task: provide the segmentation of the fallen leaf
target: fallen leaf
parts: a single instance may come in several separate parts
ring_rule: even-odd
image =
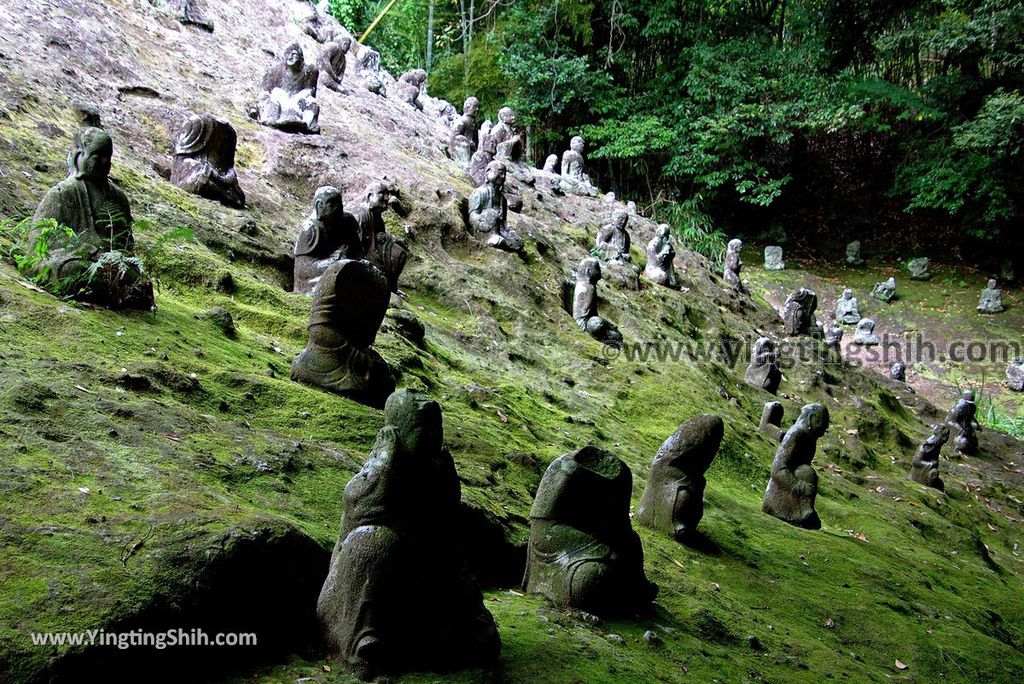
[[[325,664],[321,666],[322,671],[329,673],[333,670],[332,669],[330,665]]]
[[[895,662],[895,666],[900,670],[904,670],[908,669],[908,666],[900,660],[896,658]]]
[[[87,494],[90,493],[90,489],[87,487],[80,487],[79,486],[78,491],[83,494]]]
[[[496,410],[496,414],[499,419],[502,423],[507,423],[508,419],[500,410]]]
[[[80,385],[75,384],[77,385],[74,385],[75,389],[90,394],[94,394],[96,393]]]

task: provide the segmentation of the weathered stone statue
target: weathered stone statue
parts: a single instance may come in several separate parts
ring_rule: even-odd
[[[411,669],[449,670],[460,667],[487,667],[495,665],[502,645],[492,616],[484,607],[481,591],[467,568],[461,547],[460,484],[453,459],[443,442],[442,412],[438,403],[419,393],[402,389],[389,396],[384,407],[384,424],[364,466],[345,486],[340,532],[332,555],[329,572],[317,602],[317,613],[326,641],[336,656],[364,678]]]
[[[171,182],[188,192],[238,208],[245,207],[245,195],[239,186],[236,172],[234,167],[237,135],[234,129],[227,121],[208,115],[199,116],[192,114],[184,121],[174,141],[174,156],[172,164]]]
[[[647,259],[644,275],[653,282],[674,289],[678,289],[680,285],[674,266],[675,250],[672,244],[669,224],[660,224],[655,235],[646,247]]]
[[[766,246],[764,250],[764,268],[767,270],[785,270],[785,263],[783,257],[783,248],[780,246]]]
[[[973,390],[965,390],[961,397],[947,415],[946,423],[954,432],[954,445],[958,452],[965,455],[971,455],[978,452],[978,441],[976,433],[982,429],[975,418],[977,409],[975,402],[975,396]]]
[[[597,283],[601,277],[601,269],[599,261],[591,256],[580,261],[577,271],[572,312],[573,317],[581,329],[585,331],[599,341],[612,346],[616,346],[622,344],[622,335],[613,324],[598,315],[598,308]]]
[[[640,538],[632,529],[629,516],[632,476],[627,466],[613,454],[593,446],[587,446],[577,452],[565,454],[552,462],[541,480],[531,512],[531,526],[524,586],[527,592],[544,595],[561,608],[572,608],[600,615],[619,614],[643,610],[657,595],[657,587],[646,578],[643,568],[643,553]]]
[[[887,281],[876,283],[871,293],[872,297],[880,301],[887,303],[891,302],[895,298],[896,282],[894,278],[890,277]]]
[[[631,263],[630,249],[631,241],[627,226],[630,215],[625,211],[619,210],[614,213],[611,221],[601,226],[596,237],[596,247],[602,254],[604,262],[627,264]]]
[[[50,219],[74,232],[73,237],[60,229],[54,230],[46,237],[48,253],[44,260],[34,265],[31,275],[42,278],[44,286],[53,292],[113,308],[150,310],[154,304],[152,284],[142,271],[140,263],[134,257],[133,219],[127,196],[109,179],[114,145],[109,135],[100,128],[84,127],[76,133],[68,156],[69,176],[45,193],[33,216],[34,227],[28,238],[27,251],[32,251],[42,237],[44,227],[39,223]]]
[[[727,252],[725,258],[723,275],[725,282],[741,292],[746,294],[747,290],[740,280],[740,273],[742,266],[742,261],[740,255],[743,245],[742,241],[738,239],[733,239],[728,243]]]
[[[979,304],[977,307],[977,312],[985,314],[994,314],[1003,312],[1004,308],[1001,291],[997,289],[997,283],[995,279],[990,279],[986,288],[982,291]]]
[[[939,490],[944,490],[944,484],[939,475],[939,461],[941,448],[949,440],[950,432],[948,425],[934,425],[930,436],[921,445],[913,457],[910,475],[910,479],[926,486],[935,488]]]
[[[547,173],[555,174],[558,173],[558,166],[559,160],[558,155],[554,154],[550,154],[546,159],[542,170]]]
[[[515,115],[512,109],[508,107],[503,107],[498,114],[499,121],[491,130],[489,134],[493,142],[496,159],[505,160],[515,163],[520,162],[523,154],[523,145],[521,137],[514,129]]]
[[[387,310],[390,296],[386,277],[380,269],[368,261],[343,259],[333,263],[324,271],[314,290],[308,328],[309,340],[304,350],[292,361],[291,376],[293,380],[339,394],[376,407],[382,407],[386,399],[395,389],[395,380],[385,360],[371,347]]]
[[[468,168],[477,146],[477,137],[478,127],[476,116],[479,106],[479,100],[473,96],[465,99],[462,116],[456,119],[453,125],[449,141],[449,152],[453,160]]]
[[[772,394],[776,394],[782,378],[782,374],[777,362],[776,345],[772,340],[766,337],[761,337],[753,344],[751,359],[744,376],[745,382],[756,387],[760,387]]]
[[[515,231],[509,228],[507,224],[508,205],[504,192],[506,169],[504,162],[495,160],[488,165],[485,183],[474,190],[469,199],[469,226],[472,234],[490,246],[512,252],[523,252],[524,242]]]
[[[891,379],[901,382],[906,382],[906,365],[901,361],[895,361],[890,365],[889,374]]]
[[[408,258],[408,250],[388,234],[383,219],[383,212],[391,205],[392,191],[388,184],[382,181],[377,181],[369,184],[364,192],[362,201],[353,213],[359,226],[359,232],[365,258],[375,264],[384,272],[390,292],[397,292],[399,279]]]
[[[704,513],[703,497],[706,481],[704,475],[718,452],[724,433],[724,424],[719,416],[704,414],[689,420],[664,442],[654,458],[649,476],[636,515],[637,522],[668,535],[680,543],[693,534]]]
[[[323,84],[328,88],[337,92],[346,92],[342,83],[346,68],[346,56],[351,47],[351,39],[344,35],[324,44],[320,52],[317,66],[320,71]]]
[[[840,348],[844,332],[838,321],[833,319],[830,324],[824,328],[824,339],[826,346],[837,350]]]
[[[344,211],[342,195],[338,189],[330,186],[323,186],[316,191],[313,211],[304,222],[295,243],[294,254],[294,292],[305,294],[311,293],[322,275],[332,264],[342,259],[361,259],[365,257],[360,239],[359,226],[354,216]]]
[[[815,292],[806,288],[800,288],[789,295],[783,309],[783,317],[786,334],[791,336],[810,335],[816,323],[815,313],[817,306],[817,296]]]
[[[825,433],[829,425],[829,412],[823,404],[813,403],[804,406],[799,417],[783,438],[772,465],[770,480],[766,489],[762,508],[764,512],[791,524],[808,529],[820,529],[821,521],[814,508],[818,484],[818,477],[811,463],[815,455],[817,442]]]
[[[422,111],[423,106],[419,99],[419,96],[426,82],[427,74],[425,70],[417,68],[404,73],[398,78],[397,85],[399,99]]]
[[[930,266],[930,260],[926,257],[918,257],[907,262],[907,269],[910,274],[911,279],[918,280],[926,280],[930,278],[931,274],[929,270]]]
[[[319,43],[325,43],[336,38],[337,34],[334,22],[321,13],[311,0],[292,0],[292,19],[302,28],[303,32]]]
[[[762,415],[759,425],[759,431],[766,435],[774,442],[780,443],[785,435],[785,431],[781,429],[782,420],[784,416],[784,407],[779,401],[771,401],[764,404]]]
[[[835,303],[835,318],[841,323],[847,325],[856,325],[861,319],[858,300],[853,295],[851,289],[847,288],[842,295]]]
[[[1006,386],[1012,390],[1020,392],[1024,390],[1024,357],[1017,356],[1008,366],[1006,372]]]
[[[597,188],[593,186],[590,178],[585,169],[585,160],[583,155],[584,141],[581,136],[574,136],[570,142],[570,149],[564,152],[561,159],[561,174],[562,180],[561,184],[563,191],[587,196],[596,197],[598,193]]]
[[[852,342],[854,344],[865,346],[874,346],[879,344],[879,338],[874,332],[876,324],[874,320],[870,318],[863,318],[858,322]]]
[[[281,62],[268,70],[262,80],[256,105],[250,110],[250,116],[262,124],[289,132],[317,134],[320,130],[318,125],[319,105],[316,100],[319,71],[315,66],[306,64],[301,46],[296,42],[286,48]]]
[[[846,248],[846,261],[847,265],[855,267],[860,267],[864,265],[864,261],[861,256],[861,245],[860,241],[851,241]]]

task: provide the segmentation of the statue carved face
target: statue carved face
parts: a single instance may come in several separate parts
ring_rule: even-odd
[[[570,144],[570,149],[578,153],[582,153],[584,149],[585,144],[583,138],[579,136],[576,136],[571,139]]]
[[[506,176],[506,169],[504,164],[499,161],[494,161],[487,165],[486,174],[486,179],[488,183],[493,185],[500,190],[504,184]]]
[[[347,37],[343,37],[336,40],[337,43],[340,47],[343,53],[347,53],[351,48],[352,40]]]
[[[613,222],[616,227],[620,229],[625,229],[627,223],[629,218],[628,212],[622,211],[617,211],[614,216]]]
[[[470,97],[465,100],[463,111],[464,115],[472,117],[476,116],[479,106],[479,101],[474,97]]]
[[[373,183],[367,189],[365,195],[365,199],[367,207],[372,210],[382,210],[387,207],[389,191],[386,185],[382,183]]]
[[[737,239],[732,239],[728,244],[728,252],[738,253],[742,248],[743,244],[741,240]]]
[[[991,290],[995,290],[997,285],[997,281],[994,279],[990,279],[988,282],[988,289]]]
[[[596,284],[601,278],[601,271],[600,264],[596,258],[586,258],[581,263],[578,269],[578,282],[584,282],[592,284]]]
[[[285,50],[284,61],[287,66],[294,70],[301,69],[304,64],[304,56],[301,48],[297,43],[291,45]]]
[[[843,299],[848,300],[852,298],[852,290],[849,289],[845,289],[843,293]]]
[[[670,226],[667,224],[660,224],[657,230],[657,236],[663,241],[668,241],[670,234]]]
[[[427,455],[439,453],[443,446],[443,423],[440,405],[425,395],[408,390],[399,390],[390,396],[385,404],[384,415],[385,425],[394,427],[400,435],[402,445],[409,453],[420,453]]]
[[[824,434],[829,425],[829,415],[826,407],[820,404],[810,404],[802,408],[799,420],[805,423],[813,435],[820,437]]]
[[[508,107],[503,107],[499,112],[499,120],[504,123],[511,127],[515,122],[515,115],[512,109]]]
[[[82,131],[76,139],[76,150],[74,156],[75,177],[79,179],[94,181],[102,181],[108,178],[111,168],[113,148],[111,139],[103,130],[95,128],[89,128]]]
[[[318,190],[315,196],[314,203],[315,211],[318,218],[323,219],[339,214],[343,211],[343,199],[341,193],[335,188],[327,186]]]
[[[973,402],[975,399],[975,393],[971,390],[965,390],[962,395],[963,399],[967,401]]]

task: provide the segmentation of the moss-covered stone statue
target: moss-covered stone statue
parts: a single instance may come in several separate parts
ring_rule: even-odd
[[[399,390],[388,398],[384,408],[384,424],[362,469],[345,486],[341,528],[316,609],[328,645],[337,657],[364,678],[411,669],[448,670],[461,667],[488,667],[496,664],[501,644],[492,616],[484,606],[479,586],[467,569],[461,545],[462,533],[459,521],[460,485],[453,458],[443,443],[442,412],[437,402],[411,390]]]
[[[294,250],[294,292],[304,294],[311,293],[322,275],[331,264],[342,259],[362,259],[364,256],[357,219],[344,210],[342,195],[336,187],[324,186],[315,192],[313,212],[306,218],[297,237]]]
[[[249,115],[261,124],[288,132],[316,134],[320,132],[318,121],[320,108],[316,99],[319,75],[319,71],[315,66],[306,63],[301,45],[295,41],[285,49],[282,60],[267,71],[262,79],[256,104],[250,110]]]
[[[573,317],[579,327],[597,340],[612,346],[621,345],[623,338],[618,329],[610,322],[598,315],[598,305],[597,284],[601,277],[601,269],[599,261],[592,257],[587,257],[580,262],[577,270],[572,309]]]
[[[127,196],[109,179],[114,145],[109,135],[100,128],[84,127],[75,136],[68,156],[69,176],[45,193],[33,216],[34,227],[29,236],[27,248],[31,251],[45,243],[47,254],[43,260],[27,265],[26,269],[45,287],[55,293],[113,308],[149,310],[154,304],[152,284],[142,271],[141,262],[134,255],[133,219]]]
[[[1017,392],[1024,392],[1024,357],[1017,356],[1008,365],[1005,373],[1006,377],[1005,385],[1010,389]]]
[[[726,283],[739,292],[744,293],[749,292],[743,284],[740,277],[742,266],[741,252],[744,243],[739,239],[733,239],[729,241],[723,267],[723,277]]]
[[[659,224],[655,237],[651,239],[646,248],[647,261],[644,272],[645,277],[658,284],[674,289],[679,289],[681,286],[675,270],[674,263],[676,252],[672,243],[669,224]]]
[[[600,615],[630,613],[643,610],[656,596],[658,587],[647,579],[643,567],[643,552],[639,536],[632,529],[629,516],[632,476],[627,466],[613,454],[592,445],[575,452],[563,455],[551,463],[542,479],[530,514],[531,526],[524,586],[527,592],[544,595],[562,609],[573,608]]]
[[[365,257],[379,267],[385,274],[390,292],[397,292],[399,279],[408,259],[408,250],[388,233],[383,218],[383,213],[392,204],[394,189],[385,181],[376,181],[369,184],[363,192],[362,200],[353,213],[358,224]]]
[[[816,324],[815,314],[818,302],[816,292],[802,287],[790,294],[785,303],[782,315],[786,334],[790,336],[799,336],[811,334]]]
[[[896,297],[896,282],[894,277],[890,277],[885,281],[876,283],[871,292],[871,297],[885,303],[890,303]]]
[[[913,458],[911,467],[910,478],[915,481],[926,486],[944,490],[944,483],[939,476],[939,459],[942,446],[949,440],[950,432],[948,425],[934,425],[930,436],[919,448]]]
[[[776,345],[770,338],[761,337],[753,345],[750,362],[745,372],[744,380],[749,384],[763,389],[772,394],[776,394],[782,378],[782,374],[777,361]]]
[[[960,398],[948,413],[945,422],[953,430],[954,438],[954,445],[957,451],[965,455],[972,455],[978,452],[978,443],[977,432],[981,430],[979,423],[975,420],[977,409],[974,392],[970,390],[964,390]]]
[[[1002,294],[997,287],[997,281],[994,279],[989,279],[986,287],[982,290],[978,306],[976,308],[979,313],[988,314],[1002,313],[1005,309],[1003,302]]]
[[[174,156],[172,165],[171,182],[186,191],[237,208],[245,207],[245,196],[239,185],[235,165],[237,135],[233,127],[226,121],[207,114],[202,116],[191,114],[183,122],[174,141]]]
[[[804,406],[799,417],[783,438],[772,465],[770,479],[764,496],[762,511],[793,525],[809,529],[819,529],[822,524],[814,507],[818,484],[818,477],[811,463],[815,454],[818,439],[823,436],[829,425],[829,412],[823,404],[813,403]]]
[[[471,232],[474,236],[492,247],[512,252],[522,252],[525,246],[521,237],[513,230],[509,228],[507,222],[508,206],[504,191],[506,175],[506,167],[502,161],[494,160],[487,165],[485,182],[470,195],[468,206],[468,219]]]
[[[627,228],[629,220],[629,213],[624,210],[616,210],[612,215],[610,220],[599,228],[595,241],[595,246],[600,253],[603,261],[619,264],[631,264],[631,239]]]
[[[321,276],[314,290],[308,327],[309,339],[303,351],[292,361],[291,374],[293,380],[345,396],[372,406],[381,407],[395,388],[395,379],[383,358],[371,347],[388,308],[390,296],[385,276],[375,265],[365,260],[342,259],[330,265]]]
[[[719,416],[704,414],[689,420],[664,442],[654,458],[649,477],[636,514],[637,522],[668,535],[681,543],[694,533],[704,511],[703,498],[706,482],[704,475],[718,452],[724,433],[724,424]]]
[[[562,153],[561,161],[561,188],[563,192],[595,197],[598,195],[598,189],[593,185],[589,175],[586,171],[583,153],[585,145],[584,139],[580,136],[574,136],[570,142],[570,149]]]
[[[862,267],[865,263],[861,255],[861,243],[858,239],[847,244],[846,249],[846,261],[847,265],[855,267]]]

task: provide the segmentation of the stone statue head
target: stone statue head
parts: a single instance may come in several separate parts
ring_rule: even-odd
[[[465,100],[463,108],[463,114],[467,116],[474,117],[476,116],[479,106],[479,101],[476,97],[470,96]]]
[[[298,42],[294,42],[285,49],[284,56],[284,64],[294,71],[300,71],[304,65],[304,54],[300,44]]]
[[[363,194],[365,203],[368,208],[372,210],[382,210],[387,207],[390,195],[390,189],[387,183],[380,181],[376,181],[369,184]]]
[[[808,429],[812,435],[819,438],[824,435],[829,425],[830,420],[828,411],[826,407],[819,403],[813,403],[804,406],[801,411],[798,421],[804,424]]]
[[[341,193],[336,187],[330,186],[321,186],[316,192],[314,196],[314,208],[317,218],[324,219],[343,212],[343,198]]]
[[[670,227],[668,223],[663,223],[658,226],[656,234],[660,240],[665,241],[669,239],[670,235]]]
[[[583,282],[591,284],[596,284],[601,278],[601,270],[600,263],[595,257],[587,257],[580,262],[577,272],[577,282]]]
[[[613,225],[620,229],[625,229],[629,219],[629,213],[624,210],[617,210],[613,215],[613,219],[612,221]]]
[[[728,244],[728,251],[732,253],[738,253],[742,250],[743,242],[739,238],[731,240]]]
[[[991,290],[995,290],[997,286],[997,281],[994,279],[989,279],[988,282],[987,289]]]
[[[975,394],[973,390],[968,389],[963,391],[962,397],[965,401],[974,402],[975,398]]]
[[[82,180],[101,181],[106,180],[110,173],[113,150],[112,140],[108,134],[101,129],[93,127],[86,127],[79,130],[75,136],[69,156],[70,165],[75,178]]]
[[[945,424],[941,424],[932,426],[932,433],[926,441],[933,445],[941,445],[946,443],[949,439],[949,434],[950,432],[949,427]]]
[[[606,193],[605,198],[604,198],[606,202],[611,203],[616,201],[616,195],[615,193],[610,191],[610,192]]]
[[[348,52],[351,48],[352,44],[352,40],[347,36],[336,37],[333,42],[337,44],[340,48],[343,54]]]
[[[508,107],[504,107],[499,110],[498,115],[499,120],[511,127],[515,122],[515,115],[512,109]]]
[[[557,167],[558,161],[558,156],[555,154],[550,154],[546,159],[544,166],[545,170],[553,171]]]
[[[843,299],[848,300],[852,298],[852,290],[848,288],[846,290],[845,288],[842,297]]]
[[[407,452],[423,452],[427,454],[439,453],[443,446],[443,424],[441,407],[438,403],[421,393],[406,389],[401,389],[389,395],[384,408],[384,425],[395,428],[402,447]]]
[[[486,168],[486,183],[494,185],[497,190],[501,190],[504,186],[506,175],[506,168],[504,163],[499,160],[489,162]]]
[[[583,138],[580,136],[574,136],[570,142],[570,149],[578,153],[582,153],[584,149],[585,144]]]

